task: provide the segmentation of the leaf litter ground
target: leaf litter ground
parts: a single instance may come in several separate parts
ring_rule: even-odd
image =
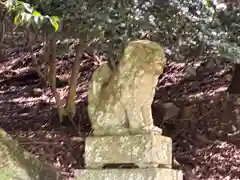
[[[174,168],[182,169],[184,173],[184,180],[205,179],[240,179],[240,133],[238,132],[240,125],[238,114],[239,107],[232,102],[228,100],[226,90],[229,83],[230,72],[228,68],[214,68],[210,69],[204,68],[198,68],[197,75],[190,79],[186,80],[184,73],[184,64],[171,62],[167,66],[164,75],[159,78],[159,82],[153,105],[153,117],[156,125],[161,125],[164,131],[164,135],[172,137],[173,141],[173,146]],[[13,78],[10,77],[18,77],[19,72],[30,65],[29,55],[23,52],[19,54],[12,54],[8,61],[1,62],[0,67],[0,126],[20,142],[22,146],[42,160],[53,165],[59,169],[66,179],[70,179],[73,175],[73,169],[84,168],[84,162],[83,158],[85,137],[91,133],[91,126],[88,118],[87,109],[87,87],[93,71],[99,66],[100,60],[90,56],[86,56],[82,59],[77,91],[77,116],[75,119],[75,126],[62,126],[58,123],[56,112],[53,107],[54,100],[49,89],[44,89],[39,86],[37,77],[32,75],[27,76],[23,79]],[[162,122],[164,112],[161,108],[161,104],[167,102],[172,102],[182,109],[179,117]],[[73,59],[65,57],[63,58],[58,58],[57,70],[59,78],[65,78],[69,76]],[[57,89],[63,98],[67,95],[68,86],[67,85]]]

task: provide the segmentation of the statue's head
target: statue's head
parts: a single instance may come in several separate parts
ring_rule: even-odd
[[[155,74],[161,74],[166,64],[166,60],[164,50],[160,45],[154,42],[146,40],[136,40],[138,41],[133,41],[129,43],[124,52],[124,55],[122,60],[119,65],[121,66],[125,66],[130,67],[127,69],[136,68],[146,71],[152,72]]]

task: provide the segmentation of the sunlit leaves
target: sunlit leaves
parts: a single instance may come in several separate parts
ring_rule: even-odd
[[[60,21],[58,17],[56,16],[52,16],[50,19],[50,21],[56,32],[59,28],[59,25]]]
[[[59,17],[61,18],[62,27],[68,27],[66,33],[72,37],[79,38],[84,41],[88,42],[98,38],[98,44],[96,49],[109,55],[116,54],[127,41],[138,38],[147,38],[156,41],[172,51],[170,54],[180,54],[186,59],[193,56],[191,52],[194,50],[198,50],[200,46],[205,46],[205,51],[201,54],[207,59],[207,55],[211,55],[238,54],[235,50],[223,50],[219,43],[229,49],[232,45],[236,50],[240,44],[240,33],[239,29],[240,25],[240,11],[220,12],[217,8],[221,5],[215,0],[163,0],[159,1],[155,0],[135,0],[131,1],[115,0],[108,1],[88,0],[29,0],[24,3],[21,1],[7,0],[8,7],[14,7],[18,13],[15,17],[15,23],[22,24],[26,22],[30,22],[38,27],[42,27],[44,22],[48,22],[53,31],[58,31],[60,22]],[[49,14],[57,16],[47,16],[42,14]],[[61,31],[61,36],[66,32]]]
[[[35,9],[32,14],[35,16],[39,17],[40,16],[42,15],[37,11]]]
[[[44,22],[48,21],[50,25],[51,24],[54,29],[55,33],[59,28],[60,21],[59,18],[57,16],[53,16],[43,15],[32,7],[31,5],[27,3],[22,1],[12,0],[8,0],[4,2],[6,9],[7,7],[8,12],[13,14],[14,16],[14,23],[18,26],[23,26],[27,27],[32,26],[36,28],[38,28],[42,27],[43,23]]]

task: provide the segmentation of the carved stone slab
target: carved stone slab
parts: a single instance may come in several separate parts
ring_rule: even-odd
[[[169,169],[159,168],[148,168],[146,169],[111,169],[91,170],[77,170],[76,172],[77,180],[183,180],[183,176],[181,171]]]
[[[165,167],[171,167],[172,161],[172,142],[171,138],[163,136],[159,134],[150,133],[146,134],[119,136],[107,136],[97,137],[95,136],[86,138],[85,155],[85,160],[86,168],[101,168],[105,165],[110,164],[134,164],[141,168],[152,167],[164,167],[160,165],[165,165]]]

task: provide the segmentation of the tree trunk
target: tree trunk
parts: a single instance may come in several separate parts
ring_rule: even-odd
[[[48,76],[48,77],[52,77],[51,78],[49,83],[53,94],[54,95],[57,107],[58,115],[61,122],[63,121],[63,117],[66,115],[64,107],[64,103],[62,99],[60,97],[58,91],[57,93],[56,82],[56,40],[57,39],[53,38],[50,44],[50,59],[49,57],[50,63],[50,70]]]
[[[80,67],[80,63],[83,52],[83,46],[82,48],[80,44],[77,47],[76,56],[75,60],[73,64],[71,77],[70,82],[70,86],[67,98],[66,111],[69,118],[69,120],[73,120],[76,114],[76,106],[75,102],[76,94],[77,85],[78,75]]]

